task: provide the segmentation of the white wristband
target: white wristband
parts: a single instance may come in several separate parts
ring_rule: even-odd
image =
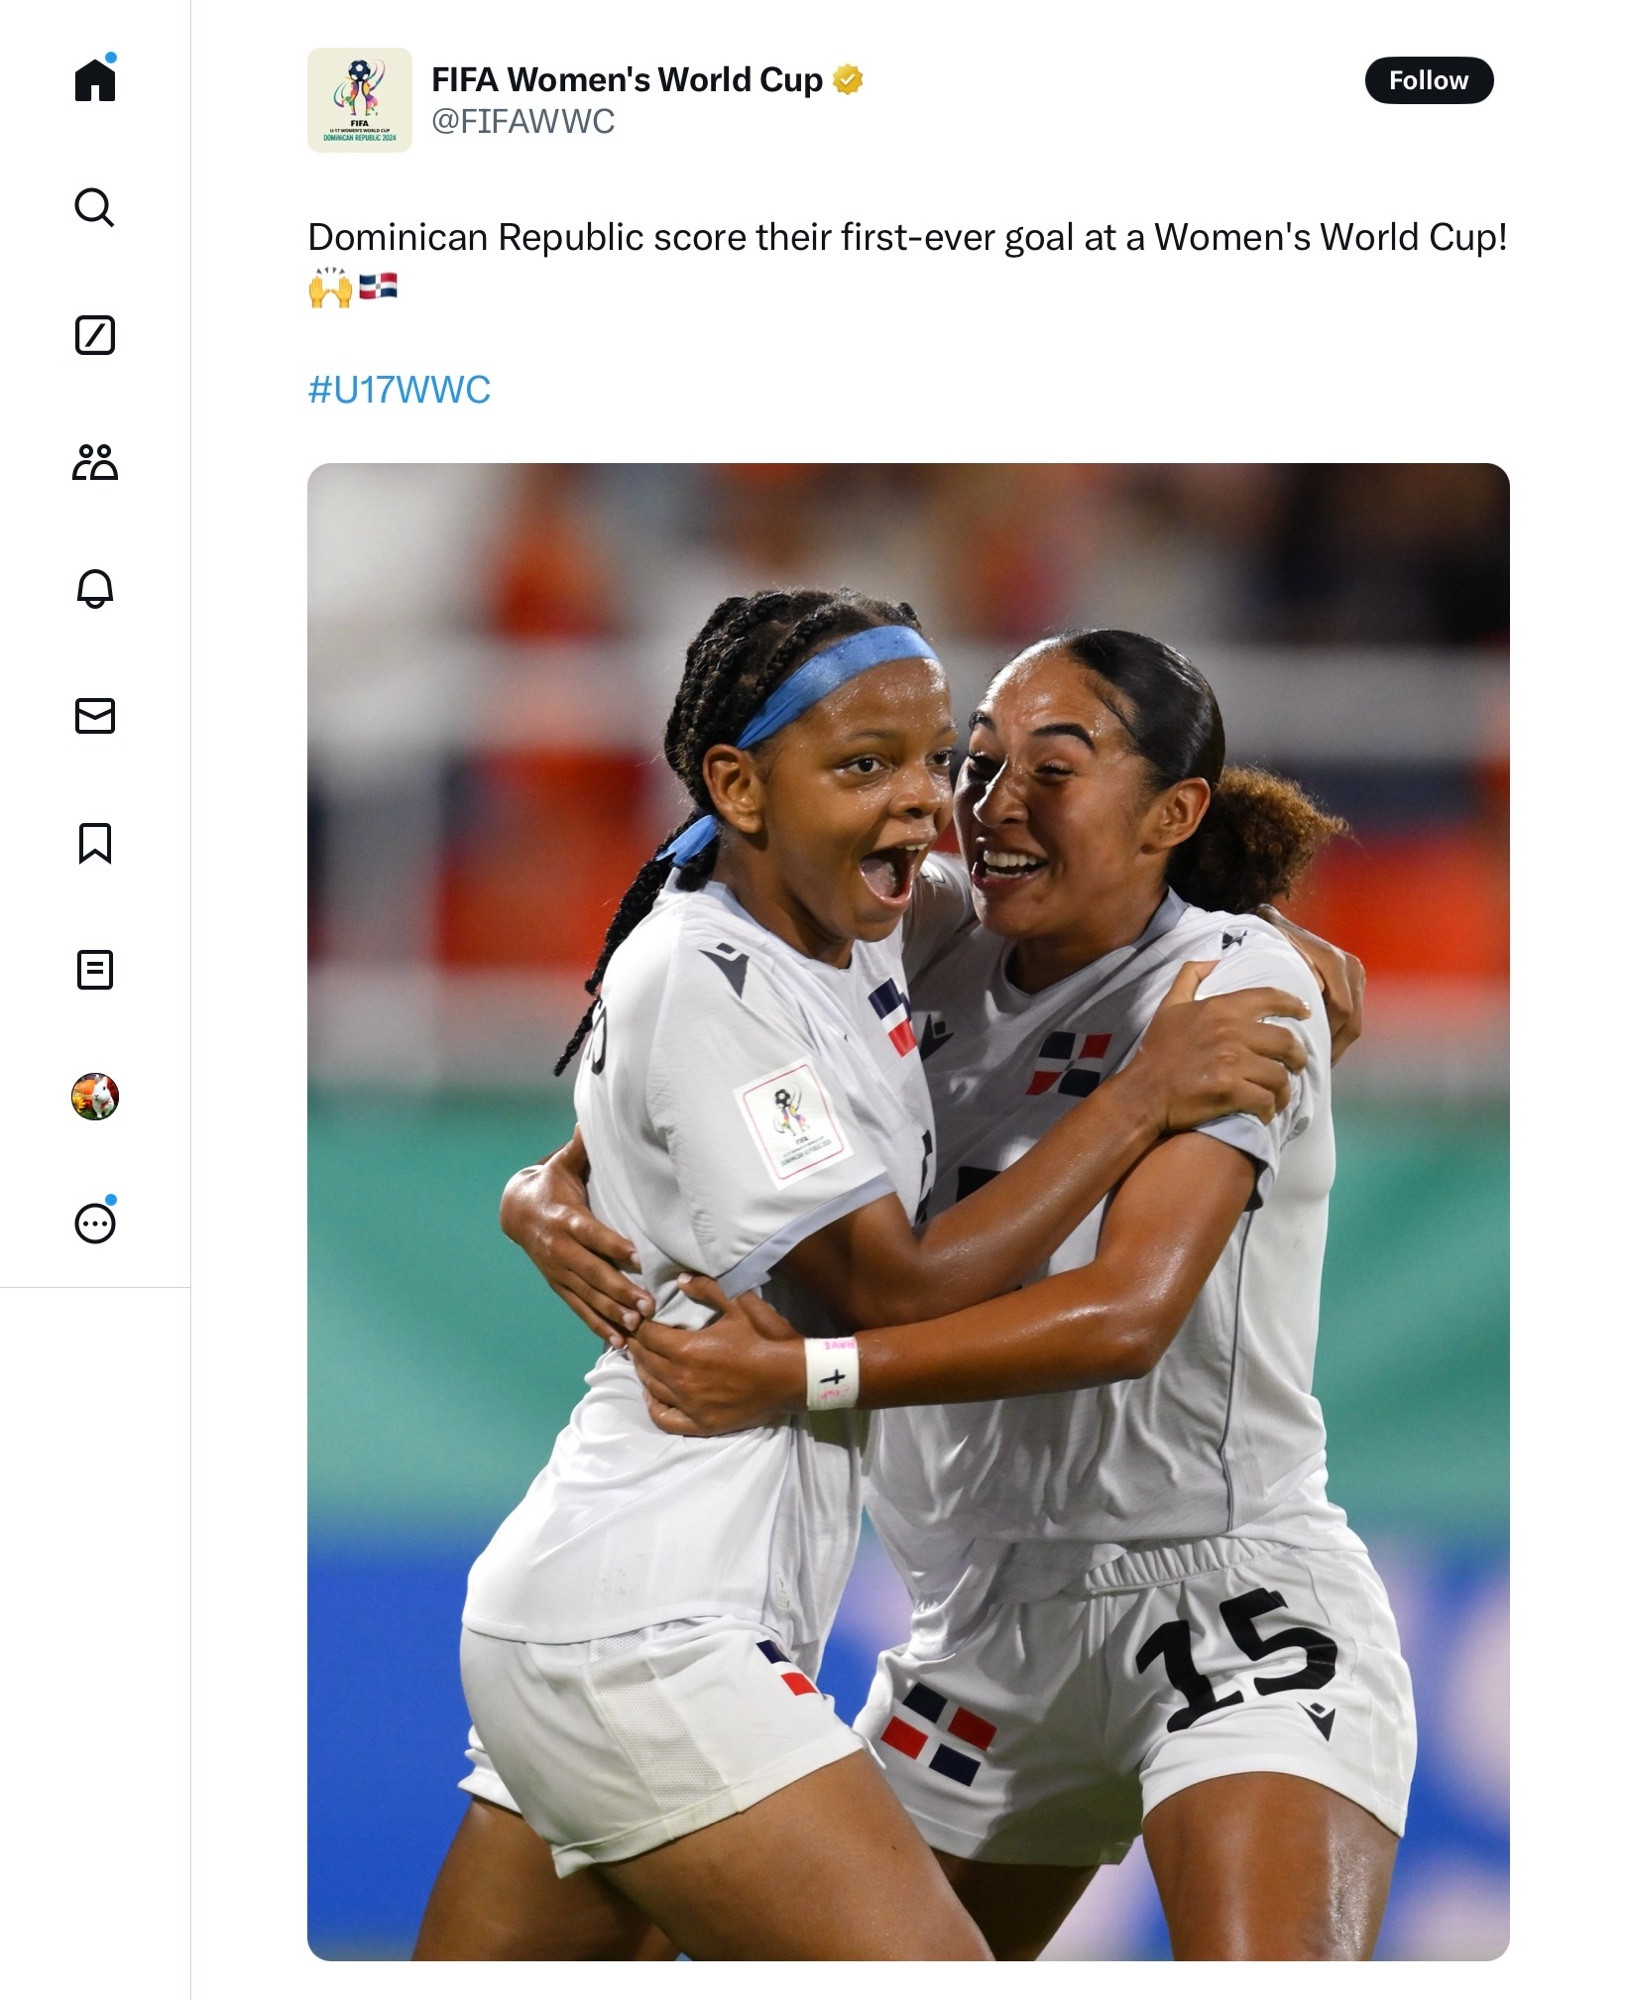
[[[856,1337],[808,1338],[804,1340],[807,1387],[807,1408],[813,1412],[848,1409],[856,1406],[859,1393],[859,1357]]]

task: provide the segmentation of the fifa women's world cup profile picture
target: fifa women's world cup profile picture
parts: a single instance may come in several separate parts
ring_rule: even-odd
[[[102,1073],[90,1072],[79,1077],[72,1086],[70,1097],[73,1110],[84,1119],[94,1121],[110,1118],[117,1109],[120,1101],[118,1086],[111,1077]]]
[[[401,151],[411,144],[411,52],[401,48],[360,48],[353,46],[311,50],[308,63],[308,136],[311,147],[319,152],[370,147]]]

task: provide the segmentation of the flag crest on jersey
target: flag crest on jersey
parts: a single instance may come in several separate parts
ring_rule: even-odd
[[[817,1694],[818,1690],[812,1680],[791,1665],[786,1654],[772,1641],[758,1641],[758,1649],[769,1662],[780,1670],[780,1677],[787,1688],[793,1695]]]
[[[895,981],[889,979],[869,994],[869,1003],[885,1027],[889,1039],[900,1056],[906,1056],[917,1047],[911,1019],[911,1008],[908,996],[899,989]],[[895,1015],[902,1017],[890,1025],[886,1025],[889,1017]]]
[[[964,1706],[958,1706],[943,1720],[951,1706],[947,1698],[923,1682],[915,1682],[901,1700],[900,1707],[929,1726],[924,1728],[902,1715],[892,1715],[879,1740],[912,1760],[919,1759],[936,1737],[946,1735],[985,1753],[991,1747],[998,1727]],[[981,1760],[946,1742],[938,1741],[928,1761],[928,1769],[969,1787],[981,1768]]]
[[[1060,1094],[1081,1097],[1088,1096],[1101,1081],[1101,1066],[1111,1042],[1111,1034],[1078,1034],[1058,1030],[1046,1036],[1041,1046],[1036,1066],[1027,1088],[1027,1095],[1040,1095],[1056,1086]]]

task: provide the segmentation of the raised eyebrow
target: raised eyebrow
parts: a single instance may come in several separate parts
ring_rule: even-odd
[[[1075,738],[1093,750],[1096,746],[1094,736],[1080,724],[1064,722],[1038,726],[1029,733],[1032,737],[1041,738],[1062,736]],[[970,729],[985,728],[997,735],[997,728],[990,716],[980,710],[974,712],[970,720]]]

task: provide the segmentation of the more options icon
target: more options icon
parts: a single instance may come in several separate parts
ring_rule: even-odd
[[[116,1225],[113,1207],[118,1197],[110,1193],[103,1202],[87,1203],[79,1209],[74,1218],[74,1231],[81,1241],[94,1246],[107,1242],[113,1235]]]

